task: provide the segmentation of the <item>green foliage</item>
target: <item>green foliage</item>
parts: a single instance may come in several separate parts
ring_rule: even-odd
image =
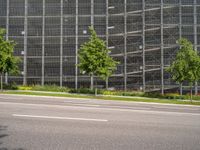
[[[192,85],[194,82],[199,80],[200,78],[200,58],[197,52],[193,48],[193,44],[186,39],[183,38],[178,41],[178,42],[180,46],[180,49],[176,56],[176,57],[172,64],[167,69],[167,71],[171,73],[172,77],[172,79],[179,83],[181,83],[185,81],[187,81]]]
[[[163,98],[168,99],[184,99],[184,98],[183,94],[182,96],[176,93],[168,93],[164,95]]]
[[[18,86],[18,90],[32,90],[34,88],[31,86],[27,86],[23,85],[25,86]]]
[[[107,90],[103,90],[102,94],[105,95],[109,95],[124,96],[144,96],[144,93],[143,92],[133,91],[125,91],[127,92],[123,91],[115,91],[117,90],[113,91]]]
[[[19,58],[18,58],[13,55],[15,43],[14,41],[7,40],[6,41],[4,37],[5,35],[5,31],[4,29],[0,29],[0,74],[11,73],[18,73],[18,65],[17,65],[19,62]]]
[[[121,96],[144,96],[144,93],[143,92],[131,91],[124,92],[124,91],[115,90],[113,91],[114,90],[109,90],[99,89],[98,92],[98,94],[105,95]],[[95,94],[95,90],[92,90],[88,88],[78,88],[80,89],[75,90],[77,89],[72,89],[68,92],[72,93],[87,94]]]
[[[87,74],[91,76],[95,75],[102,78],[104,80],[106,80],[107,77],[111,76],[116,69],[116,65],[119,63],[115,61],[109,56],[109,52],[110,52],[106,47],[106,45],[104,41],[97,37],[97,35],[95,31],[92,27],[89,28],[91,35],[91,36],[88,42],[84,43],[81,47],[79,51],[79,62],[78,67],[80,68],[81,72]]]
[[[78,89],[72,89],[68,92],[73,93],[86,94],[94,94],[95,92],[94,88],[93,90],[88,88],[80,88]],[[98,90],[98,92],[99,92],[99,91]]]
[[[18,86],[14,83],[10,83],[8,84],[3,84],[4,89],[7,90],[18,90]]]
[[[173,62],[170,67],[167,68],[167,71],[171,73],[172,77],[172,79],[181,84],[185,81],[189,82],[189,83],[191,87],[191,102],[192,100],[192,87],[194,84],[196,82],[200,80],[200,57],[198,54],[198,52],[193,49],[193,47],[192,43],[187,40],[188,39],[181,38],[178,42],[180,46],[180,49],[176,56],[175,60]]]
[[[160,94],[162,93],[156,92],[147,92],[149,93],[144,93],[144,97],[155,98],[161,98],[165,95]]]
[[[101,93],[104,95],[117,95],[121,92],[107,90],[105,90]]]
[[[1,92],[3,89],[3,78],[2,78],[5,73],[12,74],[20,73],[19,72],[17,63],[18,64],[20,60],[20,59],[14,56],[13,53],[15,44],[14,41],[6,40],[5,39],[5,32],[6,34],[5,30],[0,28],[0,67],[1,83]]]

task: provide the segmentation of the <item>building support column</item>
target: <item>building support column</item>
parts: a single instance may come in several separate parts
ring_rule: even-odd
[[[94,0],[91,0],[91,26],[94,27]]]
[[[127,88],[127,0],[124,0],[124,89],[126,92]]]
[[[60,87],[64,86],[63,85],[63,0],[61,0],[61,6],[60,4],[61,10],[61,16],[60,20],[61,18],[60,23],[61,23],[60,26]]]
[[[94,29],[94,0],[91,0],[91,25]],[[91,89],[95,88],[94,87],[94,75],[91,75]]]
[[[197,38],[197,0],[194,0],[194,16],[193,14],[194,18],[194,48],[196,52],[197,50],[197,43],[198,45]],[[198,82],[195,82],[195,95],[199,94],[198,93]]]
[[[142,50],[143,64],[143,68],[142,66],[143,72],[143,76],[142,74],[143,82],[143,92],[147,91],[146,90],[146,84],[145,75],[146,77],[145,71],[145,67],[146,69],[145,64],[145,0],[142,0],[142,7],[143,5],[142,12],[142,21],[143,19],[142,24]]]
[[[10,0],[7,0],[7,6],[6,10],[7,8],[6,21],[6,39],[8,42],[9,38],[9,10],[10,12],[9,8],[10,10],[9,3]],[[5,83],[8,84],[8,73],[6,73],[5,76]]]
[[[75,31],[75,35],[76,33],[75,38],[75,45],[76,43],[75,47],[75,52],[76,50],[75,54],[76,52],[75,68],[75,89],[78,89],[78,65],[77,67],[78,61],[78,0],[76,0],[76,19],[75,23],[76,21],[75,27],[76,25],[75,29],[76,27]]]
[[[23,64],[24,62],[23,67],[23,85],[26,85],[27,83],[27,37],[28,33],[26,32],[28,32],[27,27],[28,29],[27,22],[28,8],[28,0],[25,0],[25,10],[24,25],[24,59]]]
[[[161,48],[160,46],[161,50],[161,94],[164,94],[164,49],[163,34],[163,0],[161,0],[161,9],[160,7],[161,11],[161,26],[160,24],[161,28]]]
[[[183,38],[182,37],[182,4],[181,0],[179,0],[179,39]],[[183,90],[182,83],[180,85],[180,95],[182,95],[183,94]],[[179,46],[179,48],[180,48],[180,47]]]
[[[109,33],[108,27],[109,23],[109,19],[108,14],[109,16],[109,9],[108,11],[109,7],[108,0],[106,0],[106,46],[108,50],[109,46],[108,43],[109,37],[108,38],[109,34],[108,36]],[[108,89],[109,85],[109,80],[107,77],[106,82],[106,89]]]
[[[44,69],[45,65],[44,67],[45,61],[45,0],[43,0],[43,9],[42,24],[42,76],[41,83],[42,81],[41,85],[44,86],[44,75],[45,77]]]

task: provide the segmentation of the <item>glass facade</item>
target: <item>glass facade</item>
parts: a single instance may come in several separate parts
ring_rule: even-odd
[[[23,60],[20,65],[21,74],[17,76],[6,76],[5,80],[9,82],[15,82],[19,84],[54,84],[76,88],[90,86],[90,77],[85,75],[80,74],[79,70],[76,65],[78,62],[77,52],[81,44],[88,40],[89,35],[88,30],[88,26],[93,26],[99,36],[106,41],[108,47],[111,51],[111,56],[120,62],[114,75],[106,82],[98,78],[95,78],[102,87],[106,87],[118,89],[128,89],[152,91],[157,90],[163,91],[179,86],[170,79],[169,73],[165,72],[165,68],[170,64],[179,48],[176,42],[181,36],[187,38],[193,43],[196,50],[200,51],[200,0],[104,0],[0,0],[0,27],[7,30],[6,38],[15,40],[17,43],[15,50],[15,55],[21,57]]]

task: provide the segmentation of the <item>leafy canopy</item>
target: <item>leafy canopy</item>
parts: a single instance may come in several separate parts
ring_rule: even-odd
[[[118,64],[110,55],[109,57],[110,50],[108,50],[104,41],[97,37],[97,35],[93,27],[89,27],[89,30],[91,35],[89,41],[85,43],[80,47],[79,54],[79,62],[78,67],[80,68],[81,72],[87,74],[91,76],[94,75],[101,77],[104,81],[107,77],[111,76],[116,69],[116,65]]]
[[[192,84],[200,79],[200,57],[198,54],[198,52],[193,49],[193,46],[191,42],[186,39],[182,38],[178,40],[178,42],[180,46],[180,49],[177,54],[175,59],[170,66],[170,67],[166,68],[168,69],[166,70],[172,74],[172,79],[179,83],[181,83],[185,81],[187,81],[191,84]]]
[[[6,34],[5,30],[0,28],[0,74],[9,73],[18,73],[18,66],[17,64],[19,63],[20,59],[14,56],[13,55],[14,48],[15,44],[13,41],[5,40],[5,32]]]

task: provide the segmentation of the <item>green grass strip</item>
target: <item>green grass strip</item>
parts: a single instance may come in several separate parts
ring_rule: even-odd
[[[190,101],[174,100],[160,99],[137,97],[123,97],[105,96],[100,96],[86,95],[70,94],[50,93],[33,92],[27,91],[5,91],[1,93],[0,94],[13,94],[24,95],[47,96],[57,97],[80,98],[92,99],[107,100],[125,101],[132,102],[142,102],[157,103],[174,104],[194,105],[200,105],[200,100],[199,102],[197,101],[191,103]]]

